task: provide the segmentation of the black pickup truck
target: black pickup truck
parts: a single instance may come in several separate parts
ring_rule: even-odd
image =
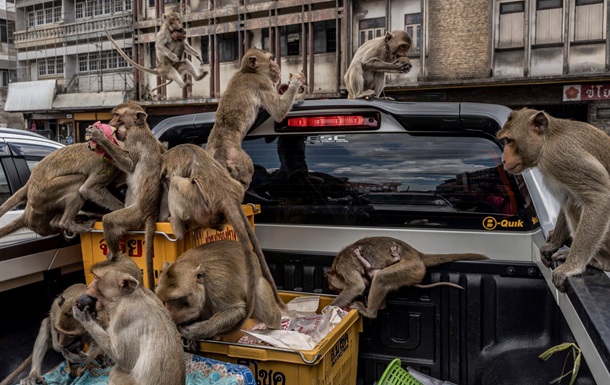
[[[365,236],[393,236],[426,253],[476,252],[486,254],[491,260],[454,262],[430,268],[423,283],[447,281],[461,285],[465,290],[442,286],[430,289],[404,288],[390,295],[375,320],[365,319],[359,342],[357,385],[373,385],[394,358],[424,374],[460,385],[545,384],[573,368],[573,358],[567,350],[554,355],[546,362],[537,357],[547,349],[565,342],[576,342],[583,356],[575,385],[610,384],[610,302],[607,295],[610,282],[607,274],[590,268],[583,276],[569,279],[566,295],[557,291],[550,281],[550,270],[541,265],[539,251],[554,223],[558,208],[535,169],[516,177],[504,172],[501,161],[502,144],[494,138],[511,110],[497,105],[462,103],[407,103],[387,101],[341,100],[309,100],[295,105],[285,120],[277,124],[263,110],[242,144],[254,162],[255,174],[244,202],[259,204],[262,212],[255,216],[255,229],[279,290],[331,295],[324,276],[336,254],[343,247]],[[16,341],[7,337],[25,315],[31,324],[40,321],[50,297],[39,294],[49,287],[49,294],[81,276],[72,274],[56,280],[1,293],[0,299],[16,311],[3,312],[0,352],[12,348],[10,358],[26,357],[36,335],[25,334]],[[184,142],[204,145],[215,120],[213,112],[168,118],[152,128],[157,137],[171,147]],[[14,365],[0,360],[0,379]],[[570,375],[558,383],[570,383]]]

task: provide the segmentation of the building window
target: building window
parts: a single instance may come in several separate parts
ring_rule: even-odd
[[[34,27],[36,24],[36,14],[34,11],[30,11],[29,13],[28,11],[28,17],[27,24],[28,22],[28,27]]]
[[[210,63],[209,58],[209,40],[210,42],[209,36],[201,36],[201,55],[203,62],[201,63],[205,64],[209,64]]]
[[[359,43],[361,45],[365,42],[374,38],[386,35],[386,24],[385,17],[378,17],[380,18],[364,19],[359,21],[359,30],[360,34]]]
[[[316,22],[313,24],[314,32],[314,53],[336,52],[336,20],[326,20],[328,21]]]
[[[496,36],[496,48],[505,48],[524,47],[524,14],[525,6],[524,1],[518,1],[516,2],[507,2],[499,4],[499,17],[498,30]]]
[[[38,71],[39,76],[54,75],[60,75],[64,73],[64,66],[63,57],[50,57],[52,58],[40,59],[37,61]]]
[[[27,12],[27,27],[33,27],[41,25],[56,23],[61,21],[62,12],[61,10],[61,6],[55,6],[57,7],[52,7],[34,10]]]
[[[9,83],[9,71],[7,70],[0,70],[0,86],[4,87],[8,87]]]
[[[108,70],[106,69],[128,68],[129,64],[115,51],[106,51],[100,54],[96,53],[82,54],[78,55],[78,62],[79,72],[83,73],[96,71],[99,69]],[[124,48],[125,53],[129,56],[131,56],[131,48]],[[59,61],[57,61],[56,68],[59,75]],[[63,74],[63,58],[61,59],[62,69]]]
[[[78,0],[75,5],[75,13],[76,19],[80,19],[88,17],[103,15],[109,15],[115,13],[131,10],[132,5],[130,0]]]
[[[150,58],[150,64],[151,68],[156,68],[156,50],[154,44],[155,43],[150,43],[149,46],[148,50]]]
[[[0,42],[7,43],[8,43],[8,35],[7,20],[1,19],[0,20]]]
[[[410,51],[416,53],[420,53],[422,41],[421,40],[421,27],[422,29],[421,20],[421,13],[415,13],[411,14],[405,14],[405,30],[412,40],[412,45]]]
[[[605,5],[603,0],[575,0],[575,10],[573,34],[573,41],[579,41],[598,40],[605,39],[604,16],[608,12],[604,9]]]
[[[536,0],[536,29],[535,44],[561,43],[563,39],[563,0]]]
[[[237,60],[237,54],[236,56],[238,40],[236,31],[235,32],[222,34],[217,35],[218,39],[219,53],[219,62],[231,62]]]
[[[290,56],[299,55],[301,51],[301,25],[299,24],[297,25],[290,25],[280,28],[281,55],[286,56]]]

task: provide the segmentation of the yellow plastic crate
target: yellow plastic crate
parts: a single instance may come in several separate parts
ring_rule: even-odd
[[[253,373],[257,383],[264,384],[293,385],[347,385],[356,384],[358,354],[359,334],[362,330],[362,320],[357,310],[351,310],[341,322],[330,333],[311,350],[297,350],[235,343],[224,341],[203,340],[199,342],[199,355],[222,361],[241,364],[249,367]],[[279,292],[282,298],[286,303],[296,297],[308,295],[303,293]],[[320,305],[318,309],[318,313],[333,301],[333,297],[325,296],[320,296]],[[240,336],[230,336],[234,340]]]
[[[208,228],[200,228],[188,231],[181,240],[176,240],[170,222],[157,222],[154,240],[154,254],[153,263],[155,282],[155,287],[162,268],[165,262],[173,262],[176,258],[189,249],[209,242],[226,239],[238,240],[232,226],[226,225],[221,231]],[[94,279],[89,269],[93,264],[105,260],[109,249],[104,238],[102,222],[96,222],[92,231],[81,234],[81,247],[86,283],[88,284]],[[149,288],[147,275],[144,240],[145,236],[144,231],[129,231],[124,239],[123,246],[127,255],[133,259],[142,270],[144,279],[144,286]],[[242,209],[248,218],[250,224],[254,229],[254,215],[260,213],[260,205],[242,205]]]

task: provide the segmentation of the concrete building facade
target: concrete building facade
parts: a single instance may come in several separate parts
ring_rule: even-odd
[[[607,0],[472,0],[450,1],[410,0],[188,0],[175,1],[149,0],[42,1],[37,0],[16,0],[17,81],[23,82],[56,79],[55,94],[49,113],[82,114],[74,122],[81,131],[89,119],[103,118],[115,101],[122,98],[138,100],[146,106],[152,125],[166,117],[178,114],[214,110],[229,80],[238,69],[241,57],[248,47],[259,47],[273,52],[282,69],[282,81],[287,81],[289,73],[302,71],[308,79],[307,98],[340,98],[346,96],[343,76],[357,48],[365,41],[394,30],[405,30],[414,38],[410,56],[414,68],[408,73],[387,75],[385,95],[403,101],[451,101],[500,103],[514,108],[525,106],[544,109],[556,116],[589,121],[610,132],[610,67],[609,8]],[[210,74],[184,89],[173,84],[152,90],[165,80],[133,68],[123,61],[105,38],[103,30],[107,28],[136,62],[155,68],[154,41],[164,13],[171,8],[181,13],[190,44],[202,55],[203,63],[192,57],[195,66],[202,65]],[[65,69],[62,75],[48,72],[61,59]],[[26,117],[36,117],[37,111],[24,111]]]

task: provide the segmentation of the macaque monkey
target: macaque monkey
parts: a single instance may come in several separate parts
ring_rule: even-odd
[[[190,60],[184,57],[184,53],[192,55],[202,63],[204,63],[200,55],[186,40],[186,33],[182,27],[181,19],[181,15],[174,11],[168,11],[163,17],[164,21],[156,35],[155,46],[157,68],[151,68],[144,67],[133,60],[123,51],[106,30],[106,36],[112,43],[121,56],[129,63],[136,68],[141,70],[169,80],[167,82],[159,85],[151,90],[152,91],[169,84],[173,81],[181,88],[191,84],[190,81],[185,82],[182,75],[189,74],[197,81],[206,76],[208,72],[201,68],[197,69]]]
[[[242,142],[258,115],[259,107],[263,107],[272,117],[277,122],[281,122],[285,117],[292,107],[297,92],[303,84],[304,77],[294,78],[285,93],[280,96],[277,91],[275,86],[280,79],[280,67],[275,61],[272,53],[255,48],[250,48],[244,55],[241,62],[241,68],[231,79],[219,102],[215,117],[215,123],[210,133],[207,144],[206,149],[219,163],[228,169],[231,176],[242,184],[245,193],[251,181],[254,170],[252,161],[245,151],[240,147]]]
[[[22,228],[27,228],[42,236],[57,234],[63,232],[67,237],[90,230],[92,222],[84,224],[75,222],[77,215],[87,200],[111,211],[120,209],[124,204],[108,190],[107,186],[120,175],[120,171],[110,163],[92,152],[85,143],[78,143],[57,149],[42,159],[33,169],[27,183],[0,206],[0,216],[21,204],[26,203],[23,215],[0,229],[0,238]]]
[[[351,308],[357,309],[363,316],[370,318],[376,318],[378,310],[384,305],[386,295],[390,292],[406,286],[413,286],[421,288],[431,288],[439,286],[448,286],[463,289],[460,285],[448,282],[441,282],[425,285],[419,284],[425,276],[426,268],[444,263],[460,260],[484,260],[489,258],[481,254],[466,253],[446,254],[425,254],[418,251],[406,243],[398,239],[390,237],[366,237],[342,249],[336,257],[327,273],[329,289],[340,292],[330,305],[342,307],[352,303]],[[367,305],[361,302],[351,302],[356,298],[369,289]]]
[[[269,329],[276,329],[280,327],[281,309],[275,301],[272,287],[261,274],[260,264],[255,262],[251,272],[249,259],[238,242],[227,240],[222,240],[204,244],[185,252],[170,265],[163,267],[156,293],[166,306],[184,338],[190,341],[211,338],[238,330],[250,316],[263,322]],[[250,274],[254,273],[257,285],[254,289],[250,287]]]
[[[106,329],[95,322],[88,306],[82,306],[85,310],[80,310],[78,304],[73,305],[72,310],[75,318],[80,322],[96,342],[115,363],[109,375],[109,385],[143,385],[147,384],[164,385],[184,385],[186,380],[184,354],[180,335],[167,310],[153,292],[141,285],[141,273],[134,261],[124,255],[114,260],[106,260],[93,265],[91,269],[94,279],[87,288],[87,295],[96,298],[95,307],[98,312],[104,310],[108,313],[109,323]]]
[[[301,81],[303,85],[299,88],[295,97],[294,102],[303,102],[305,97],[306,91],[306,84],[307,86],[305,75],[301,72],[296,73],[289,73],[289,83],[294,79],[297,79]],[[282,83],[279,88],[278,92],[281,96],[288,88],[289,84],[286,83]]]
[[[361,45],[357,50],[344,77],[349,99],[365,98],[366,99],[379,98],[385,86],[385,72],[402,73],[408,73],[412,66],[407,54],[412,45],[411,37],[405,31],[395,30],[383,36],[372,39]],[[386,97],[382,99],[394,100],[392,98]]]
[[[126,174],[127,191],[124,208],[104,215],[102,219],[105,239],[109,249],[108,258],[112,259],[118,257],[120,239],[130,230],[145,228],[145,236],[146,258],[149,285],[153,288],[154,282],[152,261],[155,225],[157,220],[161,190],[160,176],[161,172],[161,155],[163,147],[153,134],[146,122],[147,115],[137,103],[131,102],[126,102],[115,107],[112,112],[113,117],[109,124],[117,129],[116,136],[123,144],[122,148],[111,143],[100,130],[93,127],[87,128],[87,135],[97,142],[112,158],[112,163]]]
[[[102,352],[79,322],[75,320],[72,314],[72,307],[78,297],[84,294],[87,286],[83,284],[74,284],[63,291],[52,303],[49,314],[42,322],[34,345],[33,352],[18,368],[0,383],[0,385],[12,384],[14,379],[31,364],[31,369],[27,377],[20,381],[20,385],[31,385],[45,383],[42,374],[42,364],[45,354],[50,347],[62,354],[65,359],[71,363],[87,365],[99,356]],[[105,325],[105,313],[100,313],[91,321]],[[84,345],[88,343],[88,350]]]
[[[227,222],[232,225],[248,262],[253,267],[248,269],[250,282],[253,286],[259,280],[255,272],[255,266],[260,266],[263,276],[268,282],[279,306],[283,309],[284,304],[280,297],[257,238],[241,206],[243,191],[240,184],[230,176],[227,170],[211,157],[209,153],[201,147],[191,144],[183,144],[173,147],[162,155],[162,173],[164,189],[160,212],[160,220],[164,221],[168,217],[175,235],[178,239],[182,238],[188,228],[195,226],[220,229]],[[252,285],[252,293],[257,292]],[[258,261],[252,253],[253,248]]]
[[[553,234],[541,249],[541,260],[549,268],[552,262],[564,260],[563,264],[553,270],[552,279],[555,286],[561,291],[565,291],[566,278],[578,275],[585,271],[587,265],[610,272],[610,137],[603,131],[587,123],[555,118],[542,111],[524,108],[512,112],[496,137],[505,143],[502,158],[505,170],[517,176],[530,167],[538,167],[549,190],[560,203],[561,208]],[[558,251],[560,247],[569,242],[571,236],[571,249]]]

